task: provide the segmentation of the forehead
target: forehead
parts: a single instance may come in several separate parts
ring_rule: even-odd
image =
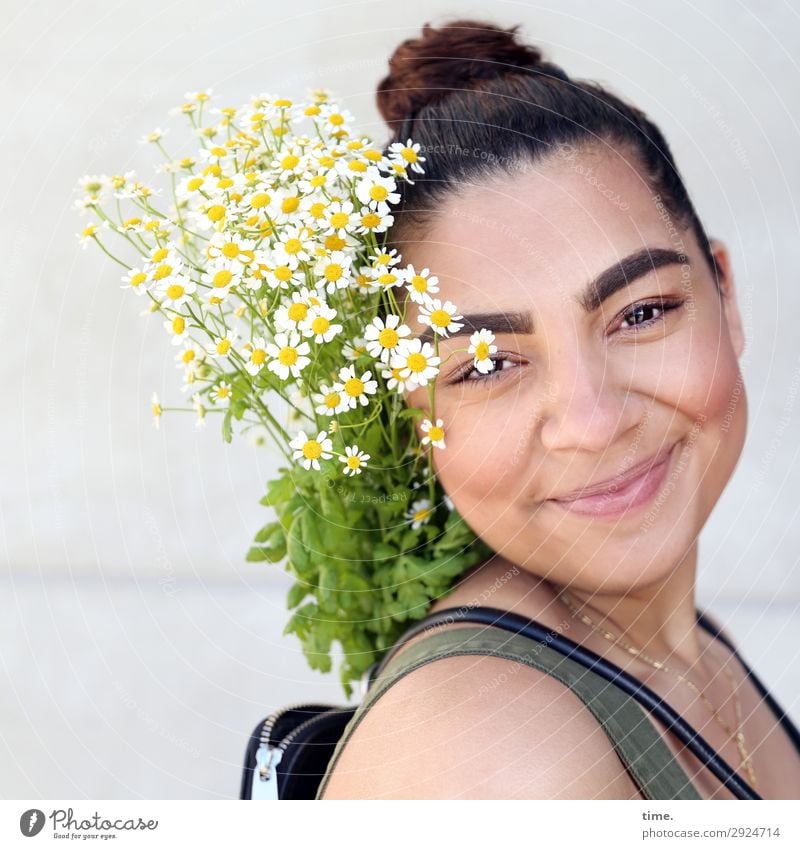
[[[534,165],[522,164],[509,175],[503,174],[462,189],[447,198],[415,243],[402,252],[404,260],[429,268],[440,279],[440,297],[452,299],[461,310],[486,306],[487,299],[499,302],[522,295],[572,293],[582,289],[586,281],[627,255],[650,245],[689,249],[677,240],[678,229],[639,172],[633,155],[594,148],[561,151]]]

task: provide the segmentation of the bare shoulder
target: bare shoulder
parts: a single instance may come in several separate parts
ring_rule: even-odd
[[[642,798],[596,719],[574,693],[552,677],[512,660],[488,655],[444,657],[424,664],[399,679],[372,705],[343,748],[322,799],[547,799]]]

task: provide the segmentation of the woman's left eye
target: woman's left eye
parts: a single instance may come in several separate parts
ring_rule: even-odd
[[[623,327],[623,329],[636,329],[652,325],[663,320],[667,312],[682,307],[683,301],[672,302],[661,300],[645,302],[634,305],[630,307],[622,314],[623,322],[629,317],[634,317],[634,324],[630,327]],[[656,313],[655,317],[640,321],[636,321],[637,317],[649,314]]]

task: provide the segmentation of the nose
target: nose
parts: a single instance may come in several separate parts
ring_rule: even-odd
[[[572,350],[559,349],[553,352],[547,380],[539,411],[541,443],[545,451],[584,451],[590,453],[601,453],[640,420],[643,410],[637,395],[631,391],[627,381],[614,374],[613,368],[602,353],[581,349],[578,340],[572,339]]]

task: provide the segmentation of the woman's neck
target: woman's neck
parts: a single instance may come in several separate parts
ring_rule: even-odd
[[[621,595],[589,592],[571,588],[566,588],[566,598],[602,629],[658,660],[668,662],[668,658],[677,658],[686,666],[694,665],[702,660],[703,648],[700,642],[700,630],[697,626],[695,602],[695,580],[697,556],[697,540],[678,565],[662,582]],[[554,584],[554,591],[558,592],[563,588]]]

